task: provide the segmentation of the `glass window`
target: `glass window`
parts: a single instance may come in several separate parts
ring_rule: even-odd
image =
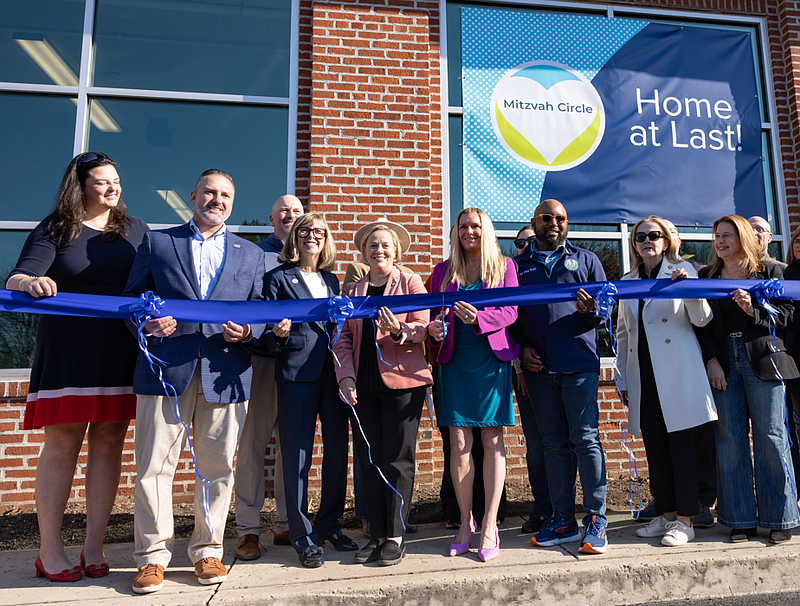
[[[192,209],[189,196],[199,175],[206,169],[216,168],[229,172],[236,186],[235,204],[228,224],[237,225],[256,220],[267,226],[272,203],[286,192],[288,122],[288,108],[104,99],[101,104],[119,126],[119,131],[103,131],[91,120],[88,149],[106,153],[118,163],[126,202],[131,214],[150,223],[184,224],[191,217]],[[90,116],[94,116],[99,103],[94,99],[90,106]]]
[[[708,257],[712,246],[712,241],[699,241],[693,240],[691,241],[682,239],[680,254],[682,258],[692,260],[704,265],[707,264]]]
[[[99,87],[130,88],[287,97],[289,90],[291,0],[190,0],[155,2],[151,0],[99,0],[97,4],[95,67],[93,85]]]
[[[72,0],[27,0],[23,2],[4,2],[2,6],[2,18],[0,22],[0,81],[68,86],[78,86],[78,76],[80,72],[81,41],[85,3]]]
[[[621,248],[619,240],[583,240],[570,238],[570,242],[574,245],[588,250],[594,252],[598,257],[602,264],[608,280],[612,281],[619,280],[621,275],[621,269],[620,265],[621,255]]]
[[[14,175],[14,179],[5,179],[3,194],[0,198],[0,219],[7,221],[40,221],[50,212],[63,172],[72,158],[76,113],[75,100],[66,97],[11,94],[0,94],[0,131],[4,143],[0,147],[0,163],[7,175]]]

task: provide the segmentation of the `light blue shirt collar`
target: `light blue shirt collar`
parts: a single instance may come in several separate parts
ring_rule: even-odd
[[[216,233],[208,238],[204,238],[192,219],[189,224],[192,235],[191,245],[195,275],[199,281],[202,300],[208,299],[218,281],[225,258],[226,228],[224,224]]]

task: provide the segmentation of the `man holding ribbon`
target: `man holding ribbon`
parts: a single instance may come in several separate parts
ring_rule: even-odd
[[[261,325],[179,323],[170,316],[152,318],[143,326],[150,354],[164,361],[162,381],[151,369],[146,355],[140,351],[134,377],[134,390],[137,395],[137,422],[135,432],[136,478],[134,520],[135,545],[134,558],[139,570],[132,583],[134,593],[155,593],[163,587],[164,569],[171,561],[173,541],[172,484],[178,461],[188,438],[188,428],[193,427],[192,450],[197,481],[194,496],[195,528],[187,549],[200,584],[206,585],[224,582],[228,573],[220,560],[223,554],[222,539],[233,487],[233,459],[246,414],[251,381],[250,348],[265,328]],[[259,247],[230,233],[224,223],[231,213],[235,191],[230,175],[212,168],[201,174],[191,194],[193,217],[188,224],[166,230],[149,232],[138,250],[123,296],[137,296],[150,290],[163,299],[242,301],[264,299],[265,254]]]
[[[531,539],[532,545],[545,546],[581,541],[581,553],[604,553],[606,549],[606,479],[604,458],[598,429],[599,411],[597,400],[600,364],[597,346],[596,329],[601,321],[594,313],[595,300],[581,288],[576,303],[569,302],[519,307],[518,332],[512,338],[521,345],[520,359],[528,392],[536,395],[531,401],[543,442],[548,484],[553,511],[542,530]],[[607,281],[599,259],[594,253],[574,246],[567,239],[567,212],[558,200],[545,200],[538,206],[532,219],[535,241],[517,258],[520,286]],[[575,517],[574,470],[570,455],[570,442],[574,447],[584,495],[584,532],[580,534]]]

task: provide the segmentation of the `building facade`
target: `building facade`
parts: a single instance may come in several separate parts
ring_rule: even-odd
[[[403,0],[361,1],[255,0],[32,0],[5,6],[0,31],[0,160],[6,169],[0,216],[0,267],[5,275],[13,266],[27,234],[49,211],[61,174],[74,153],[101,150],[117,161],[128,210],[156,228],[185,222],[191,214],[188,197],[197,175],[209,166],[229,171],[237,185],[236,200],[230,228],[254,238],[266,237],[271,203],[283,193],[295,193],[309,209],[324,213],[338,242],[340,271],[357,256],[351,235],[360,225],[383,216],[407,226],[414,240],[403,262],[425,276],[447,254],[449,225],[463,202],[461,70],[459,12],[464,3]],[[621,16],[751,31],[760,89],[764,170],[769,219],[775,235],[772,253],[783,258],[792,229],[800,223],[796,161],[800,150],[799,58],[800,10],[797,2],[773,0],[630,1],[626,2],[489,2],[470,4],[499,10]],[[35,318],[3,313],[0,325],[0,507],[25,505],[33,501],[33,476],[43,434],[20,430]],[[600,254],[610,279],[629,268],[626,223],[571,225],[570,238]],[[618,425],[625,413],[612,394],[610,344],[604,336],[603,429],[610,474],[628,473]],[[438,433],[426,422],[420,433],[418,481],[435,485],[442,470]],[[683,226],[684,251],[703,258],[710,244],[709,228]],[[508,442],[510,479],[525,482],[521,432],[513,431]],[[505,251],[522,223],[496,223]],[[126,455],[123,492],[132,493],[132,444]],[[175,486],[178,493],[192,490],[189,471]],[[645,456],[639,442],[632,444],[642,471]],[[81,498],[81,473],[74,494]]]

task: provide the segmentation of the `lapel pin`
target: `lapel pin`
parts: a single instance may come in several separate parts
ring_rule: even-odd
[[[299,281],[295,278],[293,278],[292,281],[293,284],[297,284],[298,282]]]
[[[239,248],[242,246],[238,243],[234,243],[234,248]]]

